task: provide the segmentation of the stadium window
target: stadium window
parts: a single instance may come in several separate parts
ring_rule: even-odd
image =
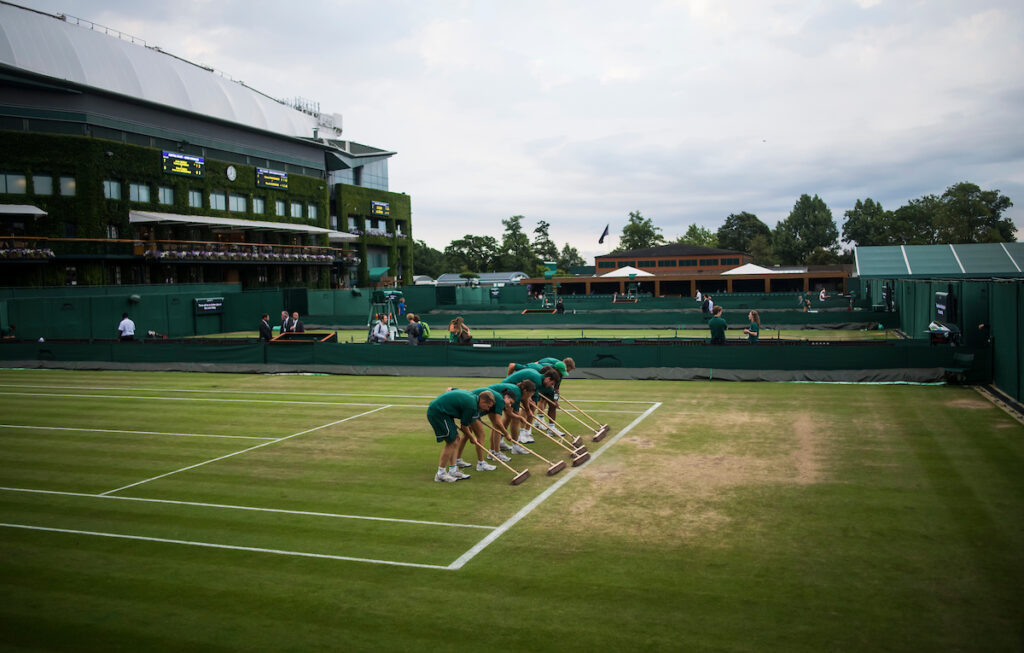
[[[247,206],[246,197],[242,195],[231,194],[229,197],[229,201],[228,210],[232,212],[246,212]]]
[[[130,200],[133,202],[143,202],[147,203],[150,202],[150,190],[147,184],[135,184],[133,183],[129,185]]]
[[[636,261],[618,261],[616,266],[620,268],[630,266],[635,267],[636,265]]]
[[[677,267],[677,260],[659,260],[657,263],[659,267]]]
[[[737,258],[724,258],[720,260],[722,265],[739,265],[741,259]]]
[[[275,200],[275,214],[282,217],[285,216],[286,206],[284,200]]]
[[[197,190],[189,190],[188,195],[188,203],[189,207],[194,208],[202,208],[202,195],[201,191]]]
[[[33,175],[33,179],[34,195],[53,195],[53,177],[49,175]]]
[[[637,267],[642,268],[651,268],[656,267],[656,261],[652,260],[646,261],[639,261]]]
[[[253,213],[260,215],[264,214],[265,210],[265,199],[258,197],[254,197],[252,201],[253,205]]]
[[[107,234],[107,238],[112,239],[117,239],[119,236],[119,234],[117,226],[113,224],[108,224],[106,230]]]
[[[174,201],[174,193],[173,188],[167,187],[158,187],[158,200],[160,204],[167,205],[172,205]]]
[[[120,182],[113,180],[104,180],[103,182],[104,196],[106,199],[119,200],[121,199],[121,186]]]
[[[209,201],[210,203],[209,208],[212,210],[226,210],[227,202],[226,193],[218,191],[214,191],[209,194]]]
[[[301,202],[296,202],[292,201],[290,208],[290,216],[293,218],[302,218],[303,206]]]
[[[598,261],[598,268],[615,268],[617,264],[613,261]]]
[[[13,174],[0,175],[3,181],[0,181],[0,192],[11,194],[25,194],[27,191],[27,184],[25,175]]]
[[[74,177],[61,176],[60,179],[60,194],[63,196],[76,196],[76,181]]]
[[[715,266],[719,265],[718,259],[700,259],[699,262],[700,266],[704,267],[709,266]]]
[[[683,259],[678,261],[681,267],[693,267],[697,266],[697,260],[689,259]]]
[[[309,204],[307,207],[307,216],[309,220],[313,221],[317,219],[317,206],[313,204]]]

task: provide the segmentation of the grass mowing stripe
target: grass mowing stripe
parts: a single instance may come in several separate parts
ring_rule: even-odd
[[[374,403],[325,402],[303,401],[254,399],[248,398],[229,399],[194,397],[171,397],[124,395],[61,394],[55,393],[0,392],[0,395],[5,395],[39,397],[90,398],[113,399],[131,399],[135,400],[144,399],[171,401],[194,401],[236,403],[242,402],[247,403],[266,403],[304,405],[342,406],[374,406],[380,404]]]
[[[91,531],[45,527],[20,524],[0,523],[0,527],[36,531],[50,532],[152,542],[221,549],[234,550],[271,554],[378,564],[394,566],[447,570],[445,566],[374,559],[273,549],[257,547],[250,547],[183,540]]]
[[[354,419],[371,414],[390,407],[386,405],[365,412],[326,424],[296,433],[235,452],[209,460],[205,461],[134,483],[110,490],[100,494],[103,496],[175,474],[254,450],[268,445],[273,444],[301,435],[325,428]]]
[[[584,467],[575,467],[506,521],[448,566],[451,571],[460,569],[494,541],[531,512],[557,490],[577,474]],[[591,454],[590,465],[607,449],[662,405],[662,402],[657,402],[613,437],[607,444]]]
[[[51,430],[82,432],[117,433],[130,434],[157,435],[192,437],[225,438],[238,439],[271,440],[277,439],[271,437],[199,434],[164,432],[139,431],[112,429],[102,429],[86,428],[19,425],[18,425],[0,424],[0,428]]]
[[[0,491],[69,496],[143,502],[250,511],[289,514],[309,516],[387,522],[404,523],[420,525],[491,530],[497,527],[492,526],[394,518],[294,510],[223,504],[184,501],[164,499],[107,495],[61,491],[5,487],[0,486]]]

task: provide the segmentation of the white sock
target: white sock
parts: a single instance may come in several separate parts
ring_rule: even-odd
[[[445,473],[445,468],[443,467],[438,467],[438,471],[437,472],[438,474],[442,474]]]
[[[448,472],[451,473],[455,472],[457,471],[457,467],[456,465],[452,465],[448,467]]]

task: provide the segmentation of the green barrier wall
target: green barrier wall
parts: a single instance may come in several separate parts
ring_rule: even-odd
[[[1018,401],[1024,401],[1024,364],[1021,359],[1024,355],[1024,282],[993,282],[989,288],[989,302],[990,320],[995,362],[994,369],[994,384],[1008,395]]]
[[[513,312],[478,312],[468,313],[450,312],[445,310],[423,316],[435,331],[438,324],[446,328],[448,323],[457,316],[462,315],[471,328],[543,327],[547,328],[588,327],[648,327],[671,328],[681,327],[704,328],[705,321],[699,310],[692,308],[682,311],[658,311],[631,309],[568,312],[562,315]],[[868,311],[838,311],[807,313],[799,311],[769,311],[760,312],[763,328],[770,329],[778,325],[811,325],[861,323],[882,323],[885,328],[897,326],[900,317],[894,313],[876,313]],[[723,314],[728,323],[735,326],[748,325],[747,310],[725,310]]]
[[[180,294],[194,295],[196,297],[219,296],[224,294],[241,292],[241,285],[237,283],[217,283],[219,284],[123,285],[93,286],[16,287],[0,288],[0,298],[74,298],[104,296],[128,296],[134,294],[145,295]]]
[[[797,343],[781,345],[734,345],[717,347],[691,341],[668,345],[638,344],[634,345],[550,343],[546,345],[474,347],[441,344],[415,347],[399,343],[383,345],[349,344],[276,344],[200,341],[186,343],[159,341],[125,343],[111,342],[74,343],[21,341],[0,344],[0,359],[10,361],[126,363],[156,365],[178,363],[288,366],[298,368],[309,366],[345,366],[357,373],[373,374],[388,368],[426,367],[439,369],[452,367],[493,368],[495,378],[500,378],[507,363],[531,361],[546,356],[573,357],[582,372],[616,368],[704,368],[712,370],[879,370],[944,368],[954,365],[953,355],[961,350],[977,354],[969,379],[978,383],[991,380],[990,349],[952,348],[911,341],[840,346],[833,343]]]

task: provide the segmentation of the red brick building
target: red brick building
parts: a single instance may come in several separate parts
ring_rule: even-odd
[[[631,266],[656,275],[674,275],[704,272],[714,272],[719,273],[753,262],[752,256],[739,251],[704,247],[687,244],[675,243],[656,247],[625,251],[595,257],[596,272],[598,276],[622,267]]]

